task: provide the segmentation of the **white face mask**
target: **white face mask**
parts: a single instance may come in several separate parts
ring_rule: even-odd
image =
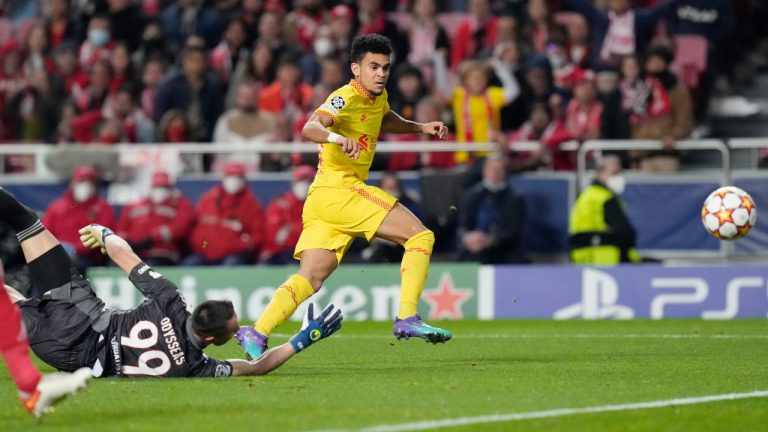
[[[310,183],[306,181],[300,181],[293,184],[292,188],[292,192],[297,199],[301,201],[305,201],[307,196],[310,185]]]
[[[222,181],[222,186],[225,192],[229,194],[234,194],[240,191],[243,187],[245,183],[244,179],[240,177],[236,176],[225,176]]]
[[[321,38],[315,40],[313,44],[313,48],[317,56],[321,58],[331,54],[334,48],[333,43],[330,39],[326,38]]]
[[[150,194],[150,198],[152,202],[157,203],[161,203],[167,200],[171,196],[171,192],[169,188],[163,187],[156,187],[151,189]]]
[[[86,201],[92,197],[95,193],[95,189],[93,184],[89,182],[76,182],[72,187],[72,191],[73,197],[76,201],[81,203]]]
[[[620,195],[624,192],[626,185],[626,181],[625,177],[621,174],[617,174],[608,178],[606,182],[606,186],[616,194]]]

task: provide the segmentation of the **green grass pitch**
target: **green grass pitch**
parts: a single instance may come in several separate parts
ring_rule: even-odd
[[[633,403],[722,394],[768,390],[768,320],[711,321],[683,320],[675,321],[620,321],[564,322],[546,321],[442,322],[445,327],[455,332],[454,341],[434,347],[419,340],[394,341],[389,323],[346,323],[340,333],[299,355],[270,376],[220,380],[160,379],[129,380],[113,379],[94,380],[85,391],[64,402],[39,424],[23,411],[4,366],[0,370],[0,431],[301,431],[360,428],[432,420]],[[466,425],[448,430],[519,431],[681,431],[766,430],[768,423],[768,397],[680,406],[567,415],[535,419]],[[222,347],[213,347],[206,352],[217,358],[241,357],[239,348],[234,341]],[[287,325],[278,330],[284,335],[296,329]],[[275,336],[272,344],[286,340]]]

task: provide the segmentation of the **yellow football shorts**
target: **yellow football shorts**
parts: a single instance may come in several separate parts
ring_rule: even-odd
[[[335,251],[339,263],[355,237],[364,237],[369,241],[373,238],[384,219],[397,202],[396,198],[377,187],[360,183],[350,187],[313,187],[305,202],[303,210],[303,229],[295,249],[294,258],[299,259],[302,252],[311,249],[323,249]]]

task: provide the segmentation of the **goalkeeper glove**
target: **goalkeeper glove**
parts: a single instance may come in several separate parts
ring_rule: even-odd
[[[93,249],[100,249],[102,254],[106,254],[105,239],[110,235],[114,235],[113,231],[101,225],[95,224],[91,224],[84,227],[79,230],[80,240],[85,247]]]
[[[319,316],[314,317],[314,304],[310,303],[304,318],[303,324],[299,332],[289,340],[297,353],[320,340],[329,336],[341,328],[341,324],[343,317],[338,309],[332,314],[334,307],[331,303],[321,312]]]

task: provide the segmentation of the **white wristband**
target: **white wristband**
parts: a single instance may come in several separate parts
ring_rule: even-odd
[[[327,137],[327,141],[331,143],[338,143],[337,140],[337,139],[341,137],[340,135],[332,132],[329,132],[328,136]]]

